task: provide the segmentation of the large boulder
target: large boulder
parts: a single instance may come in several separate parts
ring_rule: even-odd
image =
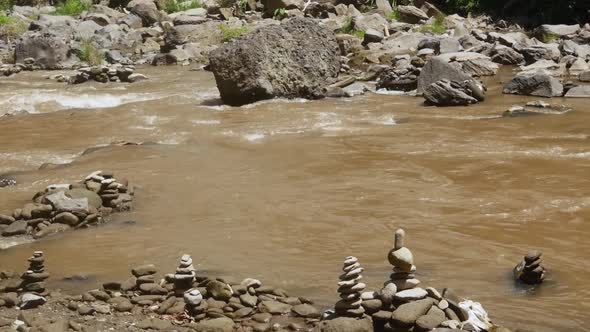
[[[31,22],[29,29],[34,31],[38,31],[44,34],[58,37],[66,39],[70,38],[72,33],[76,30],[76,28],[78,21],[72,17],[68,16],[64,16],[50,15],[41,14],[38,20]]]
[[[338,75],[340,68],[339,49],[335,36],[332,31],[320,26],[313,19],[294,18],[277,25],[269,25],[223,45],[210,53],[209,59],[223,102],[232,105],[242,105],[260,100],[278,97],[297,98],[320,98],[322,88],[331,83]]]
[[[455,66],[447,62],[444,58],[435,57],[428,61],[423,68],[418,78],[417,92],[422,93],[426,87],[430,86],[430,85],[443,79],[462,82],[463,81],[470,81],[472,80],[471,76],[456,68],[460,65]]]
[[[69,47],[64,43],[62,39],[54,36],[31,32],[28,32],[21,36],[21,38],[17,41],[15,49],[15,59],[16,63],[24,63],[26,58],[31,58],[35,59],[35,63],[43,69],[61,69],[65,67],[65,63],[68,59],[68,53]]]
[[[168,19],[166,14],[158,10],[156,3],[152,0],[133,0],[127,4],[127,8],[131,13],[137,15],[142,19],[144,26],[150,26],[155,23],[163,21]]]
[[[420,21],[425,21],[429,19],[428,15],[420,9],[414,6],[408,5],[410,6],[398,6],[397,9],[403,22],[414,24],[420,23]]]
[[[566,25],[562,24],[558,25],[551,25],[545,24],[547,25],[542,25],[535,30],[535,35],[541,38],[562,37],[573,35],[580,31],[580,27],[578,24],[570,25]]]
[[[305,1],[301,0],[263,0],[264,7],[267,14],[273,15],[277,9],[303,9],[304,5],[305,5]]]
[[[561,96],[563,92],[563,85],[555,78],[543,72],[539,72],[537,73],[530,73],[518,75],[510,82],[504,86],[503,93],[508,94],[527,95],[543,97],[550,97]]]

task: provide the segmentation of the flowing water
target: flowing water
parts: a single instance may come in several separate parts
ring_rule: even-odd
[[[501,118],[502,112],[513,104],[535,99],[501,95],[499,78],[490,83],[487,102],[469,107],[434,108],[421,106],[422,98],[373,94],[351,99],[268,101],[238,108],[222,106],[211,73],[169,67],[144,69],[151,80],[131,85],[86,84],[71,87],[42,78],[44,73],[25,73],[0,81],[0,112],[17,114],[0,118],[0,173],[16,173],[20,185],[0,189],[0,211],[7,213],[22,205],[47,184],[73,182],[96,170],[111,170],[139,185],[135,211],[115,215],[109,224],[10,248],[0,252],[0,267],[22,271],[32,250],[44,250],[53,280],[77,274],[93,276],[89,285],[54,282],[62,288],[90,287],[106,280],[124,280],[133,264],[156,263],[165,272],[172,272],[181,253],[192,253],[198,269],[222,276],[256,277],[327,306],[336,300],[336,283],[344,256],[356,254],[366,269],[365,277],[370,289],[378,289],[391,273],[386,256],[392,245],[395,228],[404,227],[417,262],[419,278],[429,286],[454,288],[458,293],[482,303],[498,323],[528,331],[590,331],[590,240],[590,113],[586,100],[552,99],[552,103],[565,103],[576,111],[560,115]],[[532,248],[543,250],[550,276],[543,286],[530,292],[515,286],[510,277],[512,267]],[[123,140],[158,144],[110,147],[83,154],[84,149]],[[42,167],[44,163],[66,165]]]

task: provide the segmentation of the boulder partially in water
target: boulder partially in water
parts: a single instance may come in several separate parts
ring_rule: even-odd
[[[433,83],[425,89],[423,94],[427,102],[427,103],[438,106],[465,106],[476,103],[479,101],[483,101],[484,97],[483,90],[476,84],[468,80],[466,81],[452,81],[444,79],[437,82]]]
[[[334,33],[328,29],[320,26],[312,19],[294,18],[279,25],[272,25],[261,28],[223,45],[210,54],[210,62],[222,100],[229,105],[241,105],[275,97],[295,98],[300,97],[312,99],[322,96],[322,88],[332,82],[339,73],[340,65],[338,46]]]
[[[22,36],[20,40],[16,42],[15,53],[15,59],[17,63],[24,63],[26,59],[32,58],[41,69],[60,69],[68,66],[64,63],[68,60],[69,47],[65,44],[61,38],[34,32],[28,32]]]
[[[504,86],[503,93],[508,94],[527,95],[543,97],[550,97],[561,96],[563,92],[563,85],[555,78],[543,72],[537,72],[535,73],[531,73],[518,75],[510,82]]]

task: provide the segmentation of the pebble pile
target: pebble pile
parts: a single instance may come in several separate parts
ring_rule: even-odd
[[[147,79],[146,75],[135,73],[135,66],[129,65],[114,64],[112,65],[107,65],[88,67],[80,67],[75,74],[70,76],[60,74],[49,77],[61,82],[66,82],[70,84],[81,84],[90,81],[94,81],[102,83],[113,82],[125,82],[132,83]]]
[[[340,277],[338,292],[341,299],[335,305],[336,314],[340,316],[351,317],[361,317],[364,315],[365,311],[362,305],[361,293],[365,290],[366,286],[364,283],[359,282],[362,278],[361,274],[364,270],[359,263],[357,258],[352,256],[345,257],[343,269],[344,273]]]
[[[192,259],[190,255],[186,254],[183,254],[180,260],[180,263],[174,274],[170,274],[166,276],[166,279],[174,284],[174,288],[176,296],[181,296],[191,288],[195,280],[196,271],[192,263]]]
[[[49,273],[45,271],[44,262],[45,262],[44,255],[42,251],[35,251],[31,257],[28,260],[30,264],[26,272],[22,274],[21,279],[22,280],[21,285],[19,289],[19,293],[33,293],[39,295],[47,295],[46,292],[45,280],[49,278]]]
[[[69,184],[58,184],[47,186],[44,191],[38,192],[33,198],[31,203],[27,203],[23,208],[16,209],[11,215],[0,215],[0,234],[5,237],[29,235],[36,239],[73,228],[79,228],[102,222],[105,217],[114,211],[118,212],[131,209],[134,193],[133,186],[129,184],[127,180],[116,180],[112,172],[95,171],[79,183]]]
[[[543,282],[545,278],[546,272],[545,268],[542,265],[542,258],[541,260],[542,253],[539,251],[530,251],[524,258],[522,262],[517,265],[514,269],[514,275],[515,279],[524,283],[532,285],[535,284],[539,284]]]

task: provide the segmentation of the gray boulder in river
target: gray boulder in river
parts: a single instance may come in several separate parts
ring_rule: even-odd
[[[231,105],[241,105],[275,97],[295,98],[300,97],[312,99],[322,96],[322,88],[334,81],[340,70],[339,48],[334,33],[328,29],[320,26],[313,19],[294,18],[277,25],[272,25],[260,28],[220,47],[210,53],[209,58],[212,72],[214,73],[217,85],[224,103]]]
[[[512,81],[505,85],[503,89],[503,93],[508,94],[527,95],[543,97],[554,97],[561,96],[563,92],[563,85],[555,78],[544,72],[540,71],[541,72],[520,74],[513,78]]]

